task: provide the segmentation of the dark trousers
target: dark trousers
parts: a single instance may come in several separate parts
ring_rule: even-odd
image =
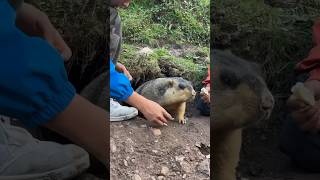
[[[320,172],[320,134],[313,134],[306,132],[302,131],[294,119],[289,115],[291,114],[287,113],[286,114],[281,131],[280,138],[280,149],[286,154],[290,157],[296,166],[308,171],[318,173]],[[297,82],[304,82],[307,78],[309,76],[304,74],[297,77]]]

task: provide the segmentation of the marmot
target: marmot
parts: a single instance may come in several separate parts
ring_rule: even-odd
[[[176,115],[175,118],[182,124],[186,123],[185,114],[186,106],[186,102],[189,101],[194,100],[196,93],[193,87],[191,82],[184,79],[180,77],[169,77],[167,78],[158,78],[147,82],[143,84],[136,89],[136,92],[149,99],[158,103],[170,113]]]
[[[212,78],[213,111],[211,118],[213,144],[213,179],[218,180],[236,180],[236,168],[238,164],[242,137],[242,128],[256,121],[269,118],[274,105],[274,99],[265,82],[262,76],[259,65],[244,60],[229,53],[218,50],[212,50],[211,55],[213,62],[213,80]]]

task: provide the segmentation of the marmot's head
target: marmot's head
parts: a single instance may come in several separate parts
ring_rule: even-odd
[[[172,77],[168,78],[163,78],[166,84],[166,90],[164,94],[163,93],[164,105],[175,103],[184,102],[194,100],[196,93],[191,82],[184,79],[180,77]]]
[[[229,53],[217,50],[212,50],[213,64],[213,115],[213,124],[214,128],[219,128],[223,127],[230,128],[239,128],[258,120],[269,118],[274,105],[274,99],[267,86],[262,76],[260,68],[257,64],[245,61]]]
[[[191,82],[184,79],[180,77],[168,77],[166,78],[158,78],[147,82],[143,84],[136,89],[136,92],[147,98],[156,102],[163,106],[176,104],[177,103],[186,102],[194,99],[196,94],[195,90],[194,90]]]

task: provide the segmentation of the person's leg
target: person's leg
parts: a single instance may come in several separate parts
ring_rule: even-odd
[[[47,141],[41,141],[35,138],[27,131],[23,128],[12,125],[11,121],[7,117],[1,116],[0,121],[0,179],[10,179],[14,180],[16,179],[23,180],[44,179],[48,178],[51,179],[64,179],[71,178],[80,174],[86,170],[89,166],[89,157],[87,152],[78,146],[70,144],[64,145]]]
[[[75,143],[81,146],[92,154],[103,163],[106,165],[109,160],[109,124],[108,120],[110,115],[106,111],[99,107],[93,104],[84,98],[78,95],[76,95],[68,107],[53,120],[47,123],[45,126],[54,131],[68,138]]]
[[[299,167],[305,170],[320,173],[320,134],[312,134],[302,131],[295,122],[289,115],[283,125],[280,137],[280,149],[291,158],[294,164]]]
[[[206,116],[210,116],[210,104],[205,103],[203,99],[199,97],[198,97],[196,101],[197,108],[200,112],[202,115]]]
[[[138,114],[138,110],[134,107],[130,107],[124,106],[119,103],[111,98],[110,99],[110,121],[119,121],[128,120],[133,118],[137,116]]]
[[[118,14],[118,13],[117,9],[111,7],[109,8],[110,14],[110,53],[111,57],[113,60],[113,61],[115,65],[119,57],[121,49],[122,38],[122,34],[121,21],[120,17]]]

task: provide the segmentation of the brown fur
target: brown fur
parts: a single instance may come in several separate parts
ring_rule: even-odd
[[[196,93],[195,92],[190,82],[182,78],[178,77],[172,77],[168,78],[158,78],[147,82],[141,85],[136,91],[143,96],[158,103],[170,113],[175,116],[176,121],[177,120],[182,124],[186,123],[185,117],[186,102],[194,99]]]
[[[269,118],[274,102],[273,97],[263,79],[258,65],[245,61],[229,53],[223,52],[224,51],[212,50],[213,64],[213,87],[212,91],[213,99],[212,127],[211,136],[213,139],[213,179],[218,180],[236,180],[236,169],[239,159],[239,153],[241,149],[242,133],[242,129],[248,125],[253,123],[261,119]]]

